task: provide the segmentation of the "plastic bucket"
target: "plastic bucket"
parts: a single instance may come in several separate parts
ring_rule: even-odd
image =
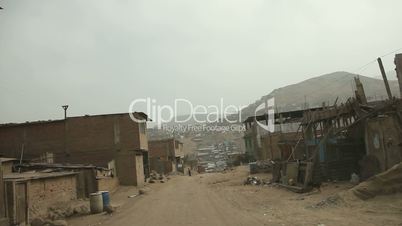
[[[109,191],[100,191],[101,195],[102,193],[103,206],[103,210],[105,210],[105,208],[110,206],[110,198]]]

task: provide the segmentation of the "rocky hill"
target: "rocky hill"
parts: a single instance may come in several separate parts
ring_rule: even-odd
[[[323,102],[332,105],[338,96],[338,103],[345,102],[348,98],[353,96],[353,92],[355,86],[354,81],[354,77],[360,76],[359,77],[364,87],[368,100],[378,100],[385,99],[387,96],[384,84],[382,79],[373,78],[346,72],[336,72],[316,77],[291,85],[276,89],[267,95],[263,96],[259,99],[242,110],[242,117],[243,119],[254,114],[255,109],[266,100],[272,97],[275,97],[275,108],[279,111],[286,111],[302,109],[306,106],[310,107],[321,106]],[[391,91],[394,96],[399,96],[399,88],[398,83],[393,76],[387,75],[391,80],[389,80]]]

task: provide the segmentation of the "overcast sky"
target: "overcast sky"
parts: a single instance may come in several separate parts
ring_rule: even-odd
[[[370,76],[378,75],[378,66],[374,63],[359,71],[355,71],[377,57],[402,47],[401,11],[402,1],[354,0],[313,1],[235,0],[92,0],[38,0],[0,0],[0,4],[4,9],[0,11],[0,123],[63,118],[62,104],[70,104],[69,115],[99,114],[121,112],[127,112],[130,102],[137,98],[153,97],[161,104],[172,104],[175,98],[187,98],[195,104],[218,104],[220,98],[224,98],[225,104],[246,105],[277,88],[323,74],[341,70],[360,73]],[[383,59],[387,71],[393,70],[393,53]]]

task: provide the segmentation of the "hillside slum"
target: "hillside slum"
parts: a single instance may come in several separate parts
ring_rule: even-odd
[[[329,181],[340,181],[351,180],[357,182],[366,180],[391,169],[401,162],[402,154],[402,100],[391,93],[386,75],[382,66],[382,60],[378,58],[379,66],[383,76],[384,86],[388,95],[387,100],[377,101],[368,101],[365,92],[364,87],[359,78],[355,76],[355,95],[343,103],[322,104],[322,106],[287,112],[276,112],[272,122],[275,126],[275,132],[270,132],[261,128],[260,124],[269,125],[269,114],[265,114],[249,117],[244,122],[246,129],[244,137],[247,158],[251,161],[250,166],[251,173],[256,173],[263,168],[272,170],[272,178],[270,182],[296,192],[307,192],[320,187],[321,183]],[[402,54],[396,54],[395,62],[399,85],[402,87]]]
[[[250,176],[246,179],[245,184],[258,185],[273,185],[299,193],[303,193],[320,188],[324,182],[351,181],[355,186],[351,191],[359,198],[368,199],[377,195],[402,191],[401,175],[402,143],[402,100],[391,93],[385,72],[381,69],[388,99],[379,101],[371,101],[366,97],[364,87],[359,78],[355,78],[354,96],[342,103],[334,103],[291,111],[276,111],[271,119],[267,113],[244,119],[244,137],[245,155],[238,143],[238,134],[208,133],[181,134],[177,137],[157,134],[148,135],[147,123],[152,120],[144,113],[134,111],[133,115],[138,121],[131,120],[131,115],[127,113],[67,117],[67,106],[63,106],[66,118],[56,120],[0,124],[0,225],[66,225],[65,219],[73,216],[115,212],[110,197],[126,185],[137,188],[136,193],[129,193],[123,199],[130,199],[145,193],[142,189],[149,184],[166,184],[171,176],[211,173],[212,177],[202,175],[192,180],[200,183],[188,183],[192,186],[199,186],[204,179],[211,179],[215,176],[225,176],[224,180],[212,182],[207,185],[221,186],[237,172],[233,168],[249,161],[249,174],[269,172],[272,177],[269,181]],[[396,54],[395,63],[402,97],[402,54]],[[185,138],[196,144],[192,154],[185,153]],[[275,131],[270,132],[260,126],[274,124]],[[234,177],[233,184],[240,184]],[[186,191],[184,195],[193,193]]]

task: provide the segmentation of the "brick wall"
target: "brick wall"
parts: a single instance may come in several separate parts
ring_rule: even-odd
[[[150,166],[151,170],[155,170],[156,172],[165,174],[176,171],[176,156],[179,157],[181,156],[182,148],[182,144],[174,139],[168,139],[164,140],[160,140],[150,141],[149,144]]]
[[[140,133],[139,124],[131,120],[129,114],[112,114],[110,115],[84,116],[82,117],[71,117],[66,120],[60,120],[48,122],[18,124],[11,126],[0,126],[0,152],[9,157],[19,157],[21,152],[22,144],[24,144],[24,159],[30,159],[39,158],[41,154],[48,152],[53,153],[55,158],[55,162],[62,163],[93,164],[93,165],[107,167],[107,163],[118,157],[121,153],[132,152],[137,152],[141,149],[146,151],[148,147],[148,143],[146,135],[146,125],[144,122],[144,133]],[[134,171],[124,172],[123,169],[128,166],[135,168],[144,166],[142,162],[139,166],[134,157],[130,159],[134,162],[121,161],[119,162],[125,164],[120,167],[120,173],[125,174],[135,172],[135,174],[124,178],[130,178],[133,182],[126,182],[126,184],[137,184],[135,176],[143,177],[139,171]]]
[[[130,119],[128,114],[123,115],[109,115],[86,117],[69,118],[67,121],[67,152],[71,157],[62,157],[62,160],[72,163],[86,163],[90,162],[95,165],[100,166],[107,166],[107,163],[114,159],[117,151],[131,151],[141,149],[138,124],[134,122]]]
[[[25,139],[24,154],[24,158],[39,158],[40,155],[46,152],[55,153],[56,162],[85,163],[90,163],[102,166],[107,166],[107,162],[112,161],[116,149],[125,150],[137,150],[142,149],[146,150],[147,146],[146,134],[140,136],[138,123],[132,121],[128,114],[114,114],[112,115],[107,115],[76,117],[69,118],[65,121],[61,120],[46,122],[26,124],[19,124],[12,126],[0,126],[0,152],[9,157],[19,157],[21,153],[22,145]],[[118,139],[116,139],[116,132],[118,132]]]
[[[52,122],[45,122],[38,124],[21,124],[14,126],[0,126],[0,153],[8,157],[12,157],[19,158],[21,154],[22,144],[25,143],[24,150],[24,158],[34,158],[39,157],[41,153],[50,152],[59,152],[63,150],[64,130],[64,121],[54,121]]]
[[[171,161],[167,160],[161,160],[157,158],[153,157],[155,158],[151,158],[150,161],[151,170],[155,171],[160,174],[166,174],[171,172],[174,171],[175,164]]]
[[[119,180],[121,185],[126,185],[143,186],[145,178],[144,174],[143,157],[141,153],[133,151],[128,152],[121,152],[117,155],[115,160],[116,164],[116,169]]]
[[[52,206],[61,202],[67,202],[71,200],[75,200],[77,198],[76,181],[76,175],[65,176],[52,178],[45,178],[41,179],[31,180],[28,186],[28,195],[29,199],[28,203],[29,215],[32,216],[38,216],[46,214],[48,208]]]
[[[172,144],[171,140],[167,141],[166,140],[162,141],[149,141],[149,156],[150,158],[154,158],[156,157],[161,159],[162,160],[167,160],[170,155],[169,153],[171,148],[172,148]]]
[[[98,190],[101,191],[107,191],[112,192],[116,191],[119,185],[119,181],[117,177],[99,177],[97,180],[98,186]]]

